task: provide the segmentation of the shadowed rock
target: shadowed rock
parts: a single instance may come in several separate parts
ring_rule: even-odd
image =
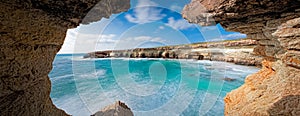
[[[231,81],[235,81],[237,79],[226,77],[224,78],[223,79],[223,80],[231,82]]]
[[[66,34],[67,29],[74,28],[82,22],[86,24],[91,22],[100,20],[103,17],[108,17],[113,13],[118,13],[130,9],[129,0],[51,0],[1,0],[0,9],[0,37],[0,65],[0,116],[21,115],[27,116],[54,115],[52,116],[68,115],[63,111],[56,108],[51,101],[50,96],[51,84],[48,75],[52,68],[52,63],[56,54],[63,44]],[[83,19],[96,4],[92,17],[87,17],[83,22]]]
[[[298,95],[287,95],[289,96],[285,96],[280,99],[272,105],[270,109],[268,111],[269,114],[274,116],[277,115],[284,115],[299,116],[300,114],[300,109],[299,111],[300,103],[300,96]]]
[[[294,105],[295,100],[299,100],[300,91],[300,76],[300,52],[299,43],[300,39],[299,28],[300,7],[299,0],[258,0],[193,0],[190,4],[186,5],[182,13],[184,18],[185,18],[190,22],[206,26],[207,25],[215,25],[215,23],[219,23],[228,31],[235,31],[247,34],[247,37],[258,41],[258,46],[254,49],[254,53],[265,57],[266,61],[263,62],[263,68],[257,73],[248,76],[245,81],[245,84],[229,93],[227,95],[224,99],[225,103],[225,115],[299,115],[300,109],[299,105]],[[288,104],[282,107],[281,103]],[[286,100],[290,98],[294,100]],[[242,64],[245,61],[241,60]],[[281,100],[284,102],[277,102]]]

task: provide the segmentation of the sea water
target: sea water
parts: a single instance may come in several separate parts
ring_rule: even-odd
[[[54,104],[59,108],[74,116],[85,116],[90,115],[113,103],[118,100],[126,103],[131,109],[135,115],[140,116],[148,115],[151,116],[156,115],[163,116],[178,115],[187,116],[210,115],[223,115],[224,111],[224,103],[223,99],[227,93],[243,84],[246,76],[260,70],[255,67],[237,65],[230,63],[211,61],[207,61],[187,60],[183,59],[179,60],[155,59],[140,59],[118,58],[94,59],[83,59],[83,54],[74,55],[70,54],[68,55],[57,55],[53,63],[53,69],[49,75],[52,84],[51,97]],[[230,78],[235,80],[225,82],[224,78]]]

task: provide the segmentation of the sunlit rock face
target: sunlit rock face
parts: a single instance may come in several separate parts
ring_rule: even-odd
[[[264,67],[258,72],[247,77],[244,85],[228,94],[227,95],[224,100],[226,104],[225,109],[225,114],[228,115],[291,115],[295,116],[299,115],[300,92],[300,88],[299,84],[300,80],[300,70],[295,68],[283,65],[281,61],[275,62],[264,61],[263,64]]]
[[[177,59],[186,59],[203,60],[222,61],[231,62],[236,64],[256,66],[261,66],[261,62],[263,59],[263,57],[257,55],[252,52],[256,44],[257,46],[257,41],[249,39],[240,39],[242,40],[222,41],[217,42],[197,43],[190,44],[171,46],[167,46],[152,48],[139,48],[128,50],[118,50],[98,51],[89,53],[84,56],[84,58],[106,58],[110,57],[131,58],[154,58]]]
[[[294,19],[288,20],[287,22],[283,23],[275,33],[273,33],[273,36],[277,37],[281,44],[281,46],[283,46],[287,52],[283,55],[282,60],[282,61],[288,65],[299,69],[300,67],[300,18],[296,18]]]
[[[119,101],[115,102],[115,103],[104,108],[100,111],[99,111],[92,115],[93,116],[133,116],[133,112],[130,109],[126,104],[121,102],[122,101]]]
[[[277,27],[288,20],[300,17],[300,5],[298,0],[277,0],[273,1],[267,0],[259,0],[261,1],[253,0],[193,0],[190,4],[186,5],[182,12],[183,17],[187,19],[190,23],[197,23],[201,25],[213,25],[216,23],[220,23],[228,31],[233,31],[240,32],[246,34],[250,38],[258,40],[260,45],[258,46],[256,51],[260,54],[265,56],[274,57],[274,55],[284,53],[277,38],[271,35],[279,28]]]
[[[1,27],[0,34],[1,37],[0,42],[1,47],[0,48],[0,70],[0,116],[11,115],[68,115],[63,111],[58,109],[53,105],[49,96],[50,94],[51,84],[48,75],[52,67],[52,62],[56,54],[63,44],[67,29],[76,27],[81,22],[85,24],[90,22],[99,20],[103,17],[108,17],[113,13],[118,13],[129,9],[129,0],[61,0],[57,1],[47,0],[3,0],[0,5],[0,23]],[[87,14],[96,4],[93,16],[83,19]]]
[[[299,47],[300,38],[299,34],[300,26],[299,16],[300,18],[300,7],[299,0],[272,0],[274,1],[266,0],[197,0],[193,0],[190,4],[186,5],[182,13],[183,17],[187,19],[190,22],[206,26],[207,25],[213,25],[216,23],[220,23],[228,31],[235,31],[247,34],[248,37],[257,40],[259,44],[254,50],[255,53],[264,56],[266,59],[263,64],[263,69],[257,73],[248,76],[243,86],[227,94],[225,98],[225,115],[300,115],[300,109],[299,105],[300,101],[300,89],[299,91],[300,79],[299,75],[300,67],[300,51]]]

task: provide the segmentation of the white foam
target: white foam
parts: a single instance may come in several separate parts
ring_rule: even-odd
[[[86,78],[95,78],[102,77],[106,74],[106,70],[101,69],[97,69],[96,71],[83,74],[79,75],[79,77]]]
[[[73,74],[67,74],[69,75],[58,76],[49,78],[53,81],[56,81],[61,79],[73,76]]]
[[[97,80],[97,78],[106,77],[106,70],[102,69],[97,69],[96,72],[87,72],[83,74],[78,75],[78,77],[82,77],[76,81],[80,82],[77,85],[77,91],[79,92],[74,95],[69,95],[58,98],[53,99],[54,103],[60,108],[65,110],[68,113],[74,115],[89,115],[94,113],[98,111],[108,105],[113,103],[117,100],[124,102],[133,110],[134,114],[148,114],[140,110],[143,109],[151,108],[153,107],[157,109],[156,111],[163,114],[159,115],[170,115],[166,110],[160,110],[160,108],[177,111],[177,109],[182,110],[182,104],[187,106],[190,102],[187,100],[187,97],[181,97],[186,96],[194,98],[194,94],[195,90],[192,90],[186,86],[187,83],[181,83],[181,81],[179,86],[177,82],[182,80],[176,80],[168,84],[166,90],[159,90],[160,94],[150,93],[156,95],[148,99],[143,99],[144,96],[134,96],[128,93],[121,88],[116,87],[117,85],[104,90],[99,88],[98,82],[91,82],[91,80],[86,81],[86,78],[92,78],[93,80]],[[199,67],[199,64],[203,65],[203,67],[210,67],[209,72],[218,71],[216,70],[220,68],[217,66],[226,66],[219,69],[233,69],[225,73],[232,78],[237,78],[242,79],[237,76],[244,73],[248,72],[249,66],[244,66],[246,67],[236,65],[231,63],[220,62],[214,61],[208,61],[204,60],[200,61],[189,59],[173,59],[151,58],[100,58],[98,59],[86,59],[89,60],[113,60],[117,59],[128,60],[158,60],[175,61],[179,61],[181,66],[185,68],[190,73],[189,71],[194,72],[195,76],[211,74],[207,72],[198,72],[201,70],[194,70],[195,67]],[[147,91],[152,90],[158,86],[156,85],[147,85],[150,87],[143,89],[135,89],[134,93],[142,93],[147,94]],[[213,111],[219,111],[223,109],[223,100],[220,96],[217,100],[217,106],[215,105],[212,109],[220,108]],[[171,96],[178,91],[178,87],[182,87],[185,89],[176,95],[178,96]],[[73,75],[64,75],[53,79],[59,80]],[[131,73],[131,75],[123,75],[126,76],[136,76],[138,77],[142,75],[136,73]],[[205,91],[199,90],[202,93],[196,98],[201,98],[204,94]],[[169,102],[173,98],[178,97],[177,102]],[[126,83],[128,88],[132,87],[132,83]],[[259,69],[254,68],[250,68],[249,72]],[[148,112],[156,112],[150,110]],[[246,68],[247,67],[247,70],[241,70]],[[77,58],[72,60],[78,60]],[[81,98],[77,95],[81,95]],[[178,103],[176,104],[170,104],[172,103]],[[136,108],[141,108],[137,110]]]

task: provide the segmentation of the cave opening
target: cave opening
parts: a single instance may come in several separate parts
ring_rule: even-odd
[[[114,66],[116,62],[110,58],[157,58],[180,59],[211,60],[222,60],[224,52],[223,48],[235,49],[239,46],[245,44],[244,49],[249,50],[253,49],[252,41],[248,39],[244,39],[246,35],[234,32],[228,32],[219,25],[202,27],[198,25],[190,23],[184,19],[180,12],[188,2],[186,1],[179,5],[161,3],[157,1],[146,0],[147,2],[136,1],[136,5],[131,1],[132,8],[125,12],[113,15],[108,18],[103,18],[99,21],[91,23],[87,25],[81,25],[74,29],[68,29],[64,43],[53,63],[53,69],[49,75],[52,83],[51,98],[55,105],[70,114],[75,115],[85,115],[94,113],[118,100],[124,101],[136,113],[142,113],[139,111],[149,111],[156,108],[166,102],[157,103],[150,107],[144,107],[138,106],[145,101],[132,97],[122,97],[111,93],[116,86],[121,86],[128,87],[119,83],[115,73],[122,73],[122,76],[127,76],[117,69],[123,66]],[[155,76],[162,76],[160,72],[152,73],[151,71],[159,71],[170,70],[165,68],[160,69],[161,65],[167,67],[168,65],[163,62],[158,62],[154,59],[151,59],[155,61],[148,67],[147,62],[142,62],[147,68],[149,77],[142,74],[135,68],[144,69],[132,61],[128,61],[124,66],[130,66],[127,70],[135,73],[130,73],[130,77],[140,84],[144,84],[151,83]],[[187,107],[197,109],[199,105],[196,101],[190,98],[192,105]],[[191,109],[184,109],[181,114],[194,114],[198,111],[188,111]],[[193,83],[194,89],[204,89]],[[214,51],[209,48],[218,48],[217,53],[210,53]],[[204,52],[206,55],[195,55],[196,52]],[[120,94],[125,95],[126,90],[122,91],[117,89]],[[138,91],[139,96],[144,96],[143,92]],[[223,114],[222,110],[217,110],[217,114]],[[239,86],[231,86],[227,91]],[[250,68],[251,72],[256,71],[256,68]],[[244,78],[248,72],[238,78]],[[221,55],[216,58],[210,55]],[[100,97],[104,95],[112,99]],[[233,78],[226,76],[227,80]],[[222,75],[221,80],[225,80]],[[162,95],[159,99],[164,99]],[[215,68],[206,68],[210,70]],[[169,94],[170,97],[175,94]],[[213,109],[208,111],[214,112]],[[225,41],[220,43],[217,41]],[[237,85],[242,83],[239,81]],[[129,99],[137,99],[136,101]],[[208,88],[208,85],[203,88]],[[190,76],[195,74],[188,74]],[[211,76],[215,74],[208,74]]]
[[[299,100],[299,82],[299,45],[299,11],[300,5],[294,0],[289,0],[272,2],[264,1],[248,1],[244,2],[238,1],[214,0],[210,1],[200,0],[175,0],[170,1],[152,0],[101,0],[99,5],[96,0],[62,1],[36,0],[6,0],[0,4],[1,45],[0,56],[1,61],[0,86],[0,115],[67,115],[66,113],[76,115],[90,115],[116,100],[122,100],[116,102],[113,106],[129,111],[129,107],[137,115],[151,115],[155,113],[161,115],[179,114],[186,115],[202,115],[206,114],[223,115],[243,115],[248,114],[283,115],[288,114],[297,115],[299,108],[297,104]],[[250,39],[254,39],[258,42],[249,40],[244,43],[237,40],[227,41],[221,45],[214,42],[208,42],[201,44],[197,44],[197,37],[200,33],[184,33],[194,28],[183,20],[179,11],[183,11],[182,16],[189,21],[206,26],[193,30],[209,31],[217,27],[207,25],[216,25],[210,19],[211,15],[228,30],[246,33]],[[243,65],[263,65],[260,71],[247,77],[244,85],[239,87],[247,75],[257,71],[257,69],[219,62],[213,60],[231,62]],[[132,53],[129,49],[125,54],[133,59],[117,58],[124,55],[120,50],[127,46],[140,48]],[[174,41],[170,46],[156,49],[150,47],[157,46],[165,46],[168,41],[163,40],[164,36],[155,36],[155,33],[159,33]],[[155,51],[148,55],[159,59],[150,59],[135,58],[143,55],[145,49]],[[166,50],[174,50],[170,53],[175,54],[176,59],[161,59]],[[215,33],[201,33],[208,40],[218,40]],[[102,25],[95,26],[102,17],[110,18],[101,20],[111,22],[108,26]],[[219,31],[223,38],[240,37],[239,33],[226,36],[223,31]],[[223,53],[214,53],[221,49],[210,49],[216,47],[223,47],[227,50]],[[111,30],[127,30],[124,34],[107,32]],[[138,25],[128,29],[123,21]],[[65,37],[67,29],[69,29],[64,46],[58,54]],[[123,36],[125,41],[120,42],[115,38],[119,36]],[[259,44],[252,53],[249,45],[255,45]],[[102,47],[108,51],[92,53]],[[236,53],[236,48],[242,47],[244,51]],[[170,16],[171,11],[175,11],[178,17]],[[183,38],[184,42],[175,42],[176,38]],[[118,42],[119,45],[111,47],[110,43]],[[223,97],[228,91],[239,88],[227,94],[223,102]],[[204,13],[203,6],[207,8],[210,13]],[[264,60],[261,64],[259,55],[263,55]],[[130,9],[129,3],[134,7],[140,5],[140,7]],[[128,9],[127,14],[117,14]],[[179,47],[174,45],[185,43],[189,43]],[[150,22],[160,20],[159,24]],[[67,38],[85,38],[80,40]],[[80,28],[74,29],[81,22]],[[140,40],[151,40],[145,43]],[[229,49],[233,44],[238,46]],[[141,34],[136,37],[129,36],[132,35]],[[224,70],[226,70],[226,75],[222,75]],[[186,59],[189,55],[193,59]],[[132,73],[124,72],[125,69]],[[193,49],[189,53],[187,49]],[[226,105],[223,109],[224,101]],[[51,99],[49,95],[51,91]],[[104,113],[100,111],[100,115]]]

